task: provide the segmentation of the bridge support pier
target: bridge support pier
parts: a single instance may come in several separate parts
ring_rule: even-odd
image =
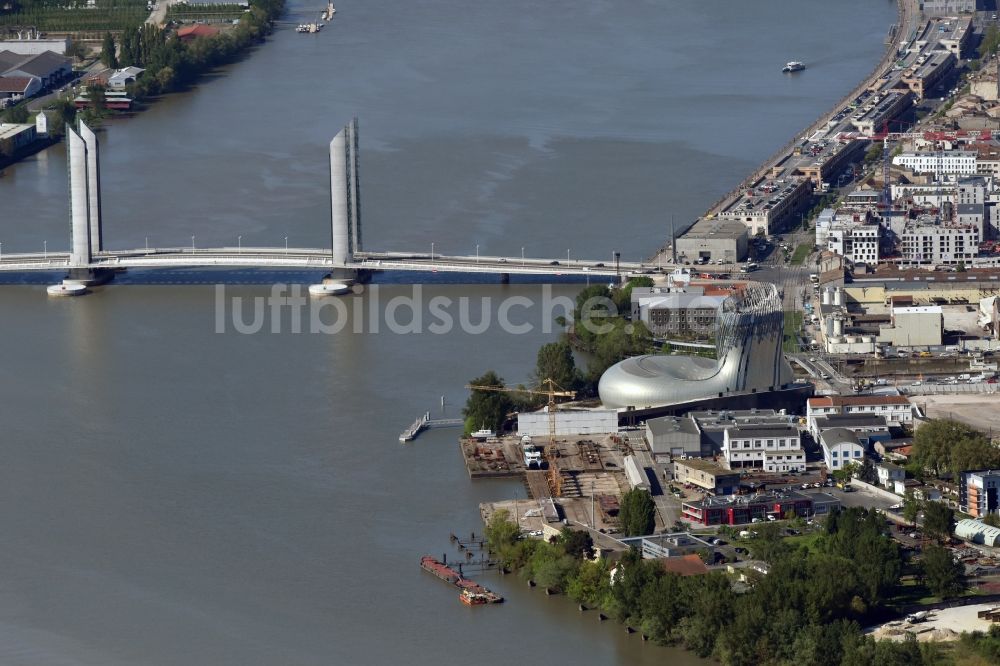
[[[109,269],[75,268],[70,268],[67,277],[64,281],[66,283],[75,283],[90,287],[105,284],[114,279],[115,272]]]

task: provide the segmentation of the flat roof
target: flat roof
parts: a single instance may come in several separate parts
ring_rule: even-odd
[[[697,458],[689,458],[674,461],[674,465],[681,465],[704,472],[719,475],[730,475],[739,476],[740,472],[727,469],[715,461]]]
[[[868,405],[909,405],[910,403],[906,397],[900,396],[870,395],[872,396],[821,396],[808,398],[807,402],[808,406],[817,407]]]
[[[701,218],[684,233],[677,240],[691,239],[695,240],[729,239],[735,240],[743,236],[748,236],[748,228],[740,222],[724,218],[711,217],[713,218]]]
[[[696,424],[691,419],[676,417],[666,416],[647,420],[646,425],[652,435],[656,436],[665,434],[676,433],[680,433],[698,435],[699,431]]]
[[[746,506],[765,503],[770,504],[782,501],[794,501],[811,500],[812,496],[793,490],[787,490],[779,492],[773,491],[748,495],[735,495],[711,496],[690,502],[684,502],[685,505],[707,508],[715,508],[737,506]]]
[[[815,420],[817,427],[825,426],[830,427],[839,427],[843,428],[877,426],[888,427],[885,418],[879,415],[832,414],[818,417]]]
[[[785,426],[746,424],[742,424],[726,428],[726,432],[732,437],[772,437],[799,436],[799,429],[790,425]]]
[[[934,306],[916,306],[894,307],[892,312],[895,314],[943,314],[943,310],[941,306],[936,305]]]
[[[36,126],[32,124],[16,124],[0,123],[0,139],[10,138],[26,131],[33,130]]]

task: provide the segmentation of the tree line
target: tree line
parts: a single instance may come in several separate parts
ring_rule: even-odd
[[[242,13],[236,26],[213,36],[200,37],[187,42],[180,41],[171,30],[148,24],[132,25],[123,30],[117,39],[109,32],[104,37],[100,59],[108,67],[115,68],[135,66],[145,70],[127,89],[135,100],[184,89],[209,70],[232,62],[243,52],[260,41],[270,32],[273,22],[284,10],[284,0],[251,0],[249,11]]]
[[[873,640],[860,628],[886,609],[899,588],[905,562],[898,545],[884,531],[885,521],[874,511],[852,508],[832,513],[814,547],[794,546],[781,538],[777,525],[761,525],[751,545],[753,557],[767,561],[770,570],[765,576],[747,568],[749,587],[738,593],[723,573],[682,577],[664,570],[658,561],[643,559],[634,548],[615,563],[587,559],[589,536],[573,536],[568,529],[551,541],[520,538],[518,528],[504,511],[495,513],[485,531],[491,549],[504,564],[539,584],[565,594],[643,632],[658,644],[682,646],[704,657],[713,657],[726,666],[750,666],[760,664],[808,664],[821,666],[883,664],[909,666],[947,663],[937,645]],[[948,550],[932,544],[917,567],[926,578],[939,575],[937,569],[956,570]],[[966,638],[972,650],[1000,654],[1000,632]],[[960,592],[960,581],[948,593]]]

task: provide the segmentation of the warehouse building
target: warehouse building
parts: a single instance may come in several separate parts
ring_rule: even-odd
[[[676,241],[677,251],[677,260],[682,263],[689,262],[693,264],[710,262],[727,264],[742,261],[747,257],[749,237],[748,227],[742,223],[730,219],[708,218],[701,218]]]
[[[878,341],[895,347],[911,347],[936,346],[942,344],[943,330],[943,311],[941,305],[928,306],[892,307],[890,325],[880,327]]]
[[[700,457],[711,454],[711,450],[706,452],[702,442],[702,435],[700,429],[695,421],[688,417],[667,416],[647,420],[645,425],[646,429],[646,439],[656,462],[668,462],[672,459],[685,456],[694,457]]]
[[[698,459],[683,459],[674,461],[674,480],[679,483],[693,485],[716,495],[730,495],[739,492],[740,474],[726,469],[714,461]]]
[[[616,410],[600,409],[557,409],[555,413],[555,434],[559,436],[574,435],[594,435],[615,433],[618,429],[618,416]],[[517,417],[517,432],[519,436],[541,437],[550,435],[550,422],[549,413],[546,409],[535,412],[520,412]]]

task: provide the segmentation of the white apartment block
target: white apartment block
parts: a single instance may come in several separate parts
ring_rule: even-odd
[[[723,453],[727,465],[730,469],[755,468],[771,472],[805,471],[805,453],[801,446],[801,434],[795,426],[747,426],[727,428],[724,432]]]
[[[901,257],[906,261],[937,264],[956,264],[969,261],[978,255],[981,238],[979,228],[973,225],[951,226],[936,224],[918,224],[908,225],[900,235],[900,243]]]
[[[893,164],[904,167],[918,174],[927,173],[937,176],[948,175],[975,175],[977,171],[977,153],[973,151],[936,151],[934,152],[905,152],[893,157]]]
[[[876,264],[879,259],[879,250],[880,228],[878,224],[866,224],[848,225],[833,223],[827,235],[827,246],[829,250],[847,259],[853,263],[861,263]]]
[[[909,400],[903,396],[892,396],[872,395],[870,396],[822,396],[809,398],[807,402],[807,426],[815,440],[819,436],[816,425],[816,417],[834,414],[871,415],[885,417],[887,425],[896,426],[913,423],[913,411]]]

